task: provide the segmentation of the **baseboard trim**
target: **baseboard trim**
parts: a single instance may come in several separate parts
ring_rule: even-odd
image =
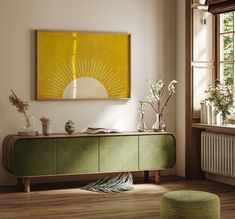
[[[230,185],[235,186],[235,178],[223,176],[210,173],[206,173],[206,179],[209,179],[210,180],[219,182]]]

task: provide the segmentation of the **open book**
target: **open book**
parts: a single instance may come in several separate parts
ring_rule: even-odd
[[[94,128],[88,127],[86,131],[85,132],[85,133],[92,134],[107,133],[120,133],[120,130],[116,129],[102,128]]]

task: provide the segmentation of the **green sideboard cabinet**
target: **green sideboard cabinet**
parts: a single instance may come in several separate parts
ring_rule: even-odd
[[[172,136],[166,135],[149,135],[147,136],[140,136],[139,139],[139,170],[150,170],[161,169],[170,168],[174,166],[176,159],[176,153],[175,140]]]
[[[58,138],[58,157],[57,155],[58,161],[58,166],[57,173],[60,174],[66,174],[87,173],[98,173],[99,169],[98,164],[99,164],[98,157],[98,138],[96,137],[92,137],[88,138],[84,137],[76,138]]]
[[[117,172],[138,171],[138,136],[115,136],[111,137],[100,137],[100,172]]]
[[[3,167],[18,178],[22,178],[24,183],[25,191],[30,193],[30,179],[34,177],[49,176],[72,175],[81,174],[120,172],[143,171],[148,175],[149,170],[156,170],[156,183],[160,183],[160,170],[171,168],[175,165],[176,157],[176,144],[174,136],[170,133],[164,132],[120,132],[122,133],[102,134],[94,134],[78,133],[70,135],[64,134],[55,134],[47,136],[40,135],[36,136],[24,136],[10,135],[6,136],[3,142],[3,160]]]
[[[15,175],[20,176],[24,176],[45,175],[51,175],[56,174],[57,170],[57,143],[56,139],[47,139],[46,141],[43,139],[20,139],[15,142],[14,146],[12,163],[12,169]]]

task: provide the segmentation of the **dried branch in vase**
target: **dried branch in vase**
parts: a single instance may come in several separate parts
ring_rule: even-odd
[[[51,122],[49,118],[45,117],[41,117],[40,120],[42,124],[43,125],[47,125],[51,124]]]
[[[26,119],[27,124],[25,124],[29,127],[30,127],[30,123],[27,113],[26,113],[29,107],[28,103],[27,101],[23,101],[17,97],[13,90],[12,91],[11,89],[12,95],[9,96],[9,100],[11,104],[12,102],[12,105],[16,107],[18,112],[24,115]]]
[[[49,118],[45,117],[41,117],[40,119],[42,126],[42,132],[44,135],[48,135],[52,133],[51,126],[51,120]]]

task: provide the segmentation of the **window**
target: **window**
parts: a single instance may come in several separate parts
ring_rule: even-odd
[[[218,38],[219,46],[218,45],[217,56],[218,62],[217,62],[219,66],[217,66],[218,76],[219,76],[221,81],[228,85],[234,86],[235,84],[235,12],[230,12],[219,15],[218,22],[218,35],[217,33]]]

